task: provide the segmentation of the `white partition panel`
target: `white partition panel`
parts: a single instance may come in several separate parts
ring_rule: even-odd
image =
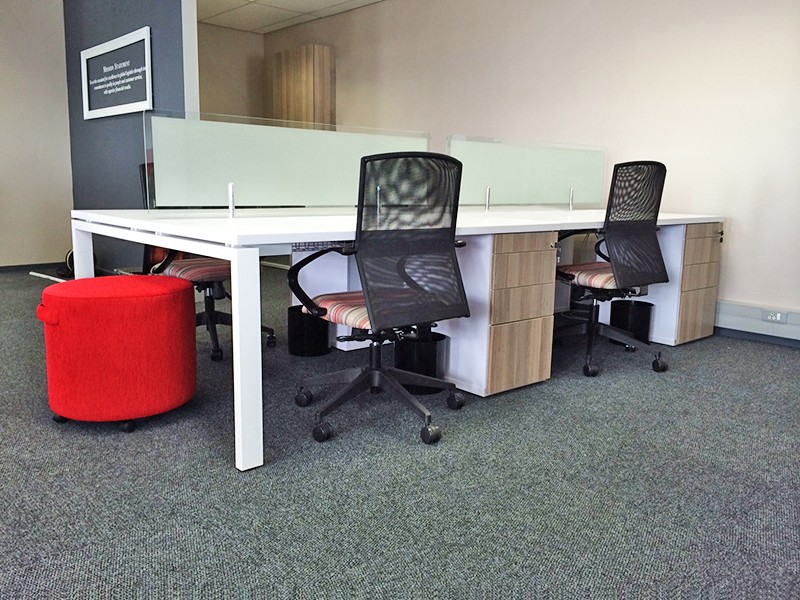
[[[478,139],[460,138],[454,136],[449,139],[449,153],[464,163],[460,204],[485,205],[487,198],[487,188],[490,196],[490,205],[568,205],[572,194],[574,205],[582,208],[603,206],[606,192],[605,183],[606,151],[600,148],[574,147],[560,145],[512,144]]]
[[[150,189],[154,196],[149,205],[160,207],[227,207],[229,182],[234,184],[236,207],[264,206],[356,206],[360,160],[362,156],[385,152],[429,149],[429,139],[427,135],[372,132],[332,131],[182,118],[154,116],[150,117],[150,129],[154,175]]]

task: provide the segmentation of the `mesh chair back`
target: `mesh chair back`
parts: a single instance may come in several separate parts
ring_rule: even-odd
[[[604,228],[604,237],[610,261],[618,288],[627,288],[667,282],[668,278],[657,237],[657,221],[667,168],[662,163],[651,161],[640,161],[617,164],[614,169]]]
[[[356,258],[371,325],[374,331],[469,316],[469,309],[455,252],[455,232],[462,166],[459,161],[449,156],[425,152],[402,152],[363,157],[361,163],[356,241]]]

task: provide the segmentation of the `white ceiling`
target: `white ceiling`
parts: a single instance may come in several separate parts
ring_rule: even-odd
[[[266,33],[347,11],[378,2],[383,0],[197,0],[198,22],[256,33]]]

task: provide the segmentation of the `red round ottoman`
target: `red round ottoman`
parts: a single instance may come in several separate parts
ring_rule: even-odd
[[[126,421],[122,428],[132,431],[134,419],[160,414],[182,405],[192,398],[196,390],[196,345],[194,291],[189,281],[171,277],[151,275],[122,275],[73,280],[48,286],[43,292],[37,315],[44,324],[49,401],[56,420],[107,421]]]

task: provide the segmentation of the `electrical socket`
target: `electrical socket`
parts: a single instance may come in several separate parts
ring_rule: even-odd
[[[778,323],[787,323],[788,315],[787,311],[778,310],[774,310],[762,309],[762,320],[767,322]]]

